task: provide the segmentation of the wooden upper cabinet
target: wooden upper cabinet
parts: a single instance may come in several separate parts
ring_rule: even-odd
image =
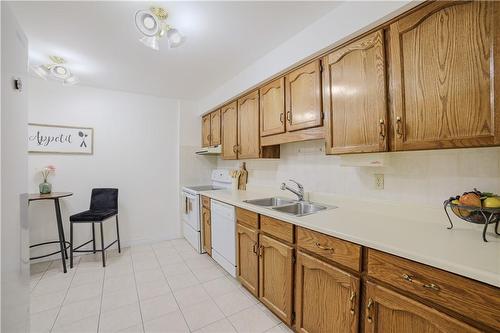
[[[316,60],[297,69],[286,75],[285,82],[285,86],[287,130],[292,131],[304,129],[318,126],[322,126],[323,122],[322,116],[321,83],[321,67],[320,60]]]
[[[239,99],[238,104],[238,159],[260,158],[260,146],[259,123],[259,92],[256,90]]]
[[[211,123],[211,119],[210,114],[209,114],[202,117],[202,147],[206,147],[210,146],[210,139]]]
[[[500,144],[500,113],[498,101],[500,94],[500,72],[499,55],[500,3],[484,1],[461,2],[455,1],[436,1],[428,5],[390,25],[390,60],[393,109],[394,150],[403,150],[483,146]]]
[[[258,296],[258,256],[257,251],[258,239],[258,235],[257,231],[249,228],[238,223],[236,229],[237,274],[237,277],[241,284],[249,290],[253,295]]]
[[[259,240],[259,299],[284,322],[290,326],[292,322],[293,266],[293,247],[261,234]]]
[[[238,136],[237,138],[238,127],[237,102],[235,101],[221,108],[221,117],[222,129],[221,133],[222,149],[222,158],[230,160],[231,159],[237,159],[237,154]]]
[[[365,322],[364,324],[366,333],[371,332],[373,333],[378,332],[418,333],[423,332],[435,333],[442,332],[478,332],[480,331],[462,322],[436,310],[404,296],[367,281],[366,287]]]
[[[333,154],[369,152],[387,151],[387,109],[385,55],[383,30],[380,30],[339,49],[326,56],[323,60],[324,68],[323,75],[324,103],[326,130],[326,153]]]
[[[358,327],[360,290],[360,279],[327,263],[299,251],[297,256],[296,275],[296,293],[295,297],[296,303],[295,307],[296,315],[296,332],[310,333],[345,332],[358,333]],[[390,330],[386,332],[398,332]]]
[[[285,132],[285,79],[282,77],[271,82],[260,88],[260,133],[261,136],[265,136],[283,133]]]
[[[211,125],[210,136],[210,144],[213,146],[221,144],[221,115],[220,117],[221,110],[218,110],[211,113],[210,116],[211,122],[210,120]]]

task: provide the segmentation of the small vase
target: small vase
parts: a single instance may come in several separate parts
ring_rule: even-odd
[[[39,184],[39,190],[40,194],[47,194],[51,193],[52,188],[52,184],[49,183],[45,181]]]

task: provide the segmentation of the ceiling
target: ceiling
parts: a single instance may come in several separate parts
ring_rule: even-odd
[[[15,14],[29,39],[30,63],[36,65],[47,63],[49,54],[64,57],[69,67],[80,80],[82,85],[174,98],[195,100],[204,96],[289,38],[336,7],[335,2],[129,2],[123,1],[101,2],[62,2],[37,1],[33,2],[10,2]],[[147,48],[138,41],[140,34],[134,25],[134,13],[140,9],[146,9],[153,4],[165,7],[169,12],[168,23],[179,29],[187,38],[185,44],[178,48],[168,49],[165,39],[161,41],[159,52]]]

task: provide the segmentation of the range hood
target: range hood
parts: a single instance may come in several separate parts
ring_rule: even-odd
[[[202,148],[201,150],[197,151],[196,152],[197,155],[220,155],[222,151],[222,146],[220,145],[216,145],[218,146],[206,147]]]

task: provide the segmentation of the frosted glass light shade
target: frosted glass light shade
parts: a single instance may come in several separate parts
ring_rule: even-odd
[[[159,50],[159,39],[157,36],[149,37],[144,36],[139,39],[141,43],[142,43],[148,47],[157,51]]]

